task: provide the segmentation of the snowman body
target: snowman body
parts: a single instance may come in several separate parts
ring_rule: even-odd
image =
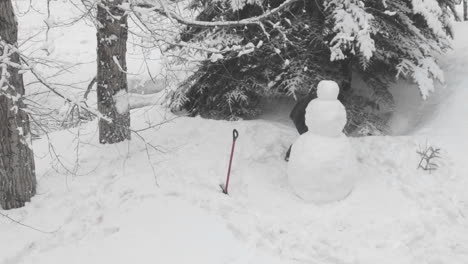
[[[356,171],[356,158],[348,139],[342,132],[347,121],[345,108],[337,99],[339,89],[337,83],[330,81],[323,81],[319,83],[317,95],[319,96],[310,102],[306,109],[306,114],[305,118],[308,131],[300,136],[292,147],[288,167],[288,180],[294,191],[298,196],[307,201],[318,203],[324,203],[341,200],[351,193],[354,186]]]

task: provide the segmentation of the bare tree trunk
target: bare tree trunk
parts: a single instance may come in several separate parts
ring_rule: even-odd
[[[31,142],[29,119],[21,96],[25,94],[22,75],[18,73],[18,69],[9,65],[0,70],[0,74],[7,78],[0,89],[0,204],[1,208],[6,209],[18,208],[23,206],[36,194],[36,183],[34,157]],[[11,0],[0,0],[0,41],[3,41],[3,45],[0,45],[0,56],[6,53],[8,49],[7,45],[17,47],[17,23],[12,5]],[[12,63],[20,64],[19,54],[15,52],[9,57]]]
[[[468,0],[463,0],[463,20],[466,21],[468,20]]]
[[[97,86],[98,108],[102,114],[112,119],[111,123],[104,120],[99,120],[99,139],[102,144],[110,144],[120,142],[130,138],[130,117],[128,103],[124,98],[128,97],[127,93],[126,58],[126,44],[128,35],[127,16],[118,6],[122,4],[126,0],[102,0],[98,8],[97,18],[98,22],[97,42],[98,47],[97,70]],[[115,104],[118,100],[119,107]]]

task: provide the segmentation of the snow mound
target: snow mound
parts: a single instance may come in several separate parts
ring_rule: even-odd
[[[351,195],[343,201],[322,206],[310,204],[295,196],[288,182],[283,154],[296,136],[293,128],[277,123],[262,121],[227,122],[174,116],[158,105],[132,111],[132,126],[145,138],[148,145],[135,136],[132,141],[114,145],[99,145],[97,135],[97,124],[93,122],[79,128],[54,133],[34,143],[37,158],[38,194],[26,207],[3,213],[30,226],[53,233],[43,234],[0,217],[0,263],[16,264],[35,263],[127,263],[132,260],[143,263],[154,262],[184,264],[190,261],[196,263],[319,263],[405,264],[438,262],[464,264],[468,259],[462,248],[468,241],[467,208],[459,185],[463,175],[454,174],[451,159],[444,159],[439,170],[431,174],[415,170],[419,156],[414,152],[420,142],[412,138],[396,137],[375,137],[352,139],[360,167],[356,185]],[[223,195],[218,185],[225,180],[234,127],[240,132],[234,157],[229,196]],[[164,121],[164,126],[148,128]]]
[[[132,111],[132,128],[145,138],[145,143],[136,135],[130,142],[103,146],[98,143],[96,121],[64,132],[60,131],[33,142],[36,158],[38,181],[38,193],[26,207],[0,213],[21,222],[25,227],[0,215],[0,264],[107,263],[157,263],[184,264],[188,263],[275,264],[324,263],[394,264],[435,263],[467,264],[468,205],[466,152],[468,128],[466,113],[468,55],[467,24],[457,24],[455,48],[443,61],[446,71],[447,89],[439,89],[441,96],[435,95],[414,112],[402,112],[400,116],[415,115],[402,124],[405,137],[369,137],[350,140],[360,165],[356,185],[351,195],[343,201],[321,206],[306,203],[294,195],[287,179],[284,152],[298,135],[291,126],[269,121],[249,121],[227,122],[174,116],[159,105]],[[86,63],[60,78],[70,77],[70,83],[83,83],[94,75],[95,38],[94,27],[80,22],[81,30],[52,31],[50,37],[57,40],[52,56],[57,58],[74,56],[79,59],[81,53],[69,54],[68,48],[79,43]],[[416,169],[420,158],[416,151],[428,138],[443,148],[443,158],[437,161],[440,169],[430,174]],[[225,180],[234,127],[240,132],[233,163],[229,196],[222,194],[218,185]],[[36,28],[31,17],[21,16],[20,26]],[[63,12],[55,12],[58,20],[68,17],[70,11],[63,7]],[[31,11],[27,15],[40,17],[45,15]],[[17,1],[27,7],[30,1]],[[53,6],[66,2],[52,1]]]

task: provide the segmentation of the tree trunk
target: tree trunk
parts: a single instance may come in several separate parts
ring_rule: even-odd
[[[22,207],[27,202],[29,202],[36,192],[36,183],[34,157],[31,142],[31,138],[29,120],[22,98],[24,94],[24,88],[23,79],[17,68],[10,66],[4,67],[0,67],[0,74],[6,77],[6,82],[4,82],[0,88],[0,205],[4,210]],[[17,39],[18,33],[16,20],[12,5],[11,0],[0,0],[0,58],[7,49],[6,45],[17,46]],[[9,58],[12,63],[20,64],[19,53],[13,53]]]
[[[97,18],[98,20],[97,43],[98,47],[97,66],[97,88],[98,110],[105,116],[109,117],[112,121],[99,120],[99,139],[102,144],[110,144],[120,142],[130,138],[130,116],[128,104],[127,86],[126,65],[126,44],[128,35],[127,16],[118,6],[122,4],[126,0],[102,0],[98,8]]]
[[[468,20],[468,0],[463,0],[463,20],[466,21]]]

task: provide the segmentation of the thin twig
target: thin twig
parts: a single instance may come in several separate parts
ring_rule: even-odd
[[[29,225],[23,223],[15,219],[14,219],[7,215],[0,212],[0,216],[1,216],[19,225],[33,230],[39,232],[46,234],[52,234],[58,232],[62,227],[62,226],[53,231],[45,231]]]

